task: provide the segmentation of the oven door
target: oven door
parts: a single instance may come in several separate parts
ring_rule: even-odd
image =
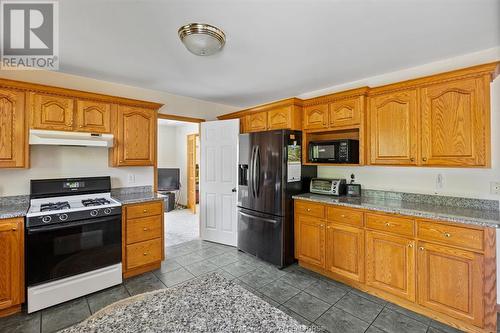
[[[27,285],[31,286],[75,275],[119,263],[121,262],[121,215],[71,222],[67,224],[51,226],[44,226],[32,228],[28,228],[26,233]]]

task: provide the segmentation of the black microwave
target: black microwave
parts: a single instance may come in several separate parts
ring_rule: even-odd
[[[359,163],[359,140],[349,139],[338,139],[340,140],[322,141],[313,141],[309,143],[309,162],[320,163],[342,163],[355,164]]]

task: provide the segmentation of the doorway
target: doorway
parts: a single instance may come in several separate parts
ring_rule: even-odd
[[[187,121],[183,116],[181,120],[174,116],[158,115],[157,156],[157,166],[155,170],[155,179],[157,186],[157,191],[165,196],[165,210],[164,214],[165,228],[165,245],[169,247],[194,240],[200,239],[199,220],[199,215],[197,207],[197,176],[199,168],[199,152],[199,124],[201,120]]]

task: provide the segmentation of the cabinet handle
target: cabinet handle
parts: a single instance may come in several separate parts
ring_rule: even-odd
[[[419,247],[420,252],[421,251],[424,251],[425,248],[423,247]]]
[[[145,209],[144,208],[143,213],[147,213],[147,209]]]
[[[411,159],[410,157],[410,161],[413,162],[416,160],[412,157]]]
[[[309,208],[307,208],[306,211],[309,212],[312,210]]]
[[[144,252],[143,255],[146,256],[149,254],[146,252]]]
[[[322,224],[319,226],[323,228],[325,226]]]
[[[79,128],[83,128],[83,125],[79,125]]]
[[[409,244],[408,245],[409,248],[413,248],[413,244],[411,243]]]
[[[329,229],[332,227],[330,226],[325,227],[328,229]]]
[[[386,227],[390,227],[392,225],[388,222],[386,222],[385,225]]]
[[[17,231],[17,227],[13,227],[12,230],[13,231]]]
[[[444,237],[448,238],[451,237],[451,234],[447,232],[445,232],[444,235]]]
[[[426,159],[428,158],[424,157],[421,159],[425,162],[428,160]]]
[[[143,227],[143,231],[148,231],[148,228],[145,227],[144,229]]]
[[[343,214],[340,216],[343,218],[347,217]]]

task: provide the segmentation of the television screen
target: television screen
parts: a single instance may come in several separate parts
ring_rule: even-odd
[[[179,179],[180,177],[180,168],[158,168],[158,191],[164,191],[179,190],[180,183]]]

